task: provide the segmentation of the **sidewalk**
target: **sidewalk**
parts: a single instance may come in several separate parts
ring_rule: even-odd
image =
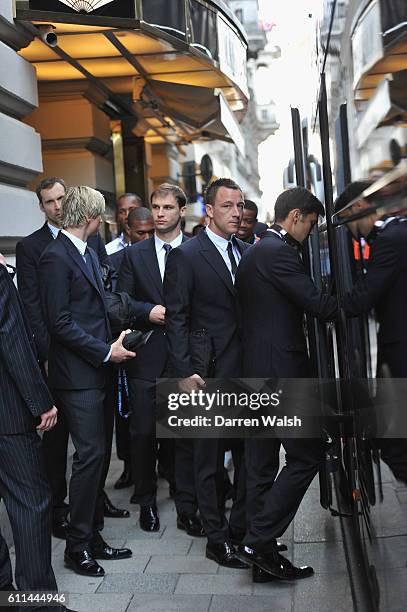
[[[231,570],[224,568],[205,558],[205,539],[190,537],[176,528],[176,515],[173,502],[168,496],[168,485],[160,480],[159,501],[161,532],[154,534],[148,534],[139,529],[137,507],[129,504],[131,489],[114,491],[113,484],[121,472],[122,463],[113,458],[106,490],[116,506],[130,508],[130,519],[106,519],[103,535],[108,543],[116,547],[127,546],[134,552],[131,559],[113,562],[101,561],[106,573],[104,579],[90,579],[79,576],[64,567],[63,561],[64,541],[53,539],[53,565],[60,591],[69,593],[69,607],[80,612],[131,612],[139,609],[145,612],[173,611],[202,612],[207,611],[238,612],[242,611],[303,612],[309,610],[316,612],[350,612],[353,608],[342,547],[339,521],[331,518],[319,505],[319,481],[315,480],[306,497],[289,532],[282,540],[288,545],[288,557],[296,563],[313,565],[316,573],[314,577],[293,584],[280,582],[252,585],[250,570]]]

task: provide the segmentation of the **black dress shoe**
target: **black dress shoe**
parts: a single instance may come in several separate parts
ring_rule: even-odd
[[[296,567],[287,559],[278,553],[262,554],[247,546],[241,545],[238,548],[238,555],[241,560],[248,561],[251,565],[255,565],[264,571],[281,580],[294,580],[308,577],[314,574],[313,568],[308,566]]]
[[[150,532],[154,532],[159,531],[160,527],[160,523],[157,509],[155,505],[151,506],[140,506],[140,527],[145,531]]]
[[[130,512],[126,509],[120,509],[115,507],[110,500],[106,493],[103,491],[104,515],[105,517],[118,518],[127,518],[130,516]]]
[[[97,544],[91,546],[92,555],[94,559],[116,560],[120,559],[124,559],[132,557],[132,551],[128,548],[114,548],[110,547],[107,543],[102,540]]]
[[[252,579],[254,583],[266,583],[276,581],[277,579],[273,576],[267,572],[266,572],[257,566],[253,564],[252,573]]]
[[[69,522],[65,516],[60,517],[54,517],[52,523],[52,535],[57,538],[66,540],[67,532],[69,526]]]
[[[116,489],[121,489],[125,488],[130,487],[133,483],[131,475],[130,466],[129,464],[125,463],[124,465],[124,469],[121,475],[117,481],[115,482],[114,487]]]
[[[220,565],[225,567],[241,569],[246,569],[250,566],[243,562],[236,556],[234,547],[226,542],[222,544],[207,544],[206,549],[206,557],[209,559],[214,561]]]
[[[78,574],[93,577],[102,577],[106,574],[104,570],[97,562],[87,550],[73,552],[65,550],[64,558],[65,566],[71,569]]]
[[[177,528],[184,531],[189,535],[195,537],[203,537],[206,535],[201,522],[200,518],[195,514],[189,515],[185,513],[180,513],[177,517]]]

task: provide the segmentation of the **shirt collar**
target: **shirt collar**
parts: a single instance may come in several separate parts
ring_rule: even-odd
[[[47,225],[51,233],[53,238],[55,239],[58,235],[60,231],[60,228],[58,228],[52,225],[48,222],[47,221]]]
[[[169,243],[172,248],[176,248],[182,243],[183,235],[181,231],[178,236],[172,241]],[[154,235],[155,243],[157,251],[161,250],[166,243],[155,234]]]
[[[63,229],[60,231],[66,236],[69,238],[79,251],[82,256],[83,257],[84,257],[86,248],[87,248],[87,243],[83,241],[74,235],[70,233]]]
[[[227,251],[228,244],[232,241],[232,245],[233,243],[233,236],[232,236],[230,241],[216,234],[207,226],[205,230],[209,238],[215,245],[216,246],[221,249],[225,252]]]

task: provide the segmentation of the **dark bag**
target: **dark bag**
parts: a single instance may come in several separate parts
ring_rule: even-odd
[[[135,352],[142,346],[146,344],[153,332],[153,330],[148,332],[144,333],[138,330],[134,330],[124,336],[123,343],[122,343],[124,348],[130,351]],[[117,339],[117,338],[110,341],[110,344],[113,344]]]
[[[118,336],[123,330],[135,328],[136,324],[136,317],[132,307],[131,300],[128,294],[124,292],[106,292],[105,294],[109,319],[113,336]]]
[[[196,373],[200,375],[203,378],[211,377],[214,375],[215,363],[215,353],[213,344],[213,340],[206,329],[191,331],[189,338],[189,347],[192,363]]]

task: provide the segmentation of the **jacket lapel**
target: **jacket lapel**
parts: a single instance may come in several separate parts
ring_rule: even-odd
[[[74,260],[77,265],[81,270],[84,275],[94,288],[102,295],[99,287],[96,280],[90,272],[87,265],[77,248],[70,239],[60,232],[58,235],[57,240],[62,240],[69,254]],[[97,268],[95,271],[95,277],[97,272]]]
[[[231,275],[223,259],[218,250],[208,237],[205,231],[203,231],[198,234],[197,238],[200,242],[201,246],[200,252],[205,259],[218,275],[231,292],[233,296],[236,296],[236,291],[232,281]]]
[[[155,240],[153,235],[149,240],[145,241],[141,250],[140,248],[140,253],[150,277],[160,296],[161,300],[163,300],[163,286],[160,272],[158,262],[155,245]]]

